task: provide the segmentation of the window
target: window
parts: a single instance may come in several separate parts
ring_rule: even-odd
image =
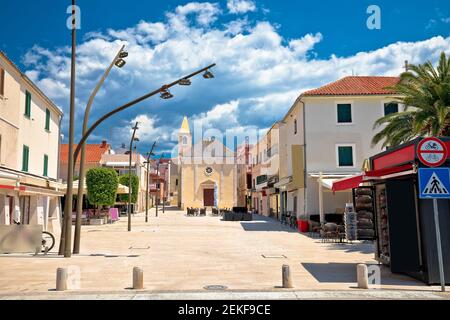
[[[4,69],[0,68],[0,96],[3,96],[4,94],[4,83],[5,73]]]
[[[187,136],[183,136],[182,139],[182,144],[184,145],[188,145],[188,141]]]
[[[44,155],[44,161],[43,172],[43,176],[46,177],[48,176],[48,155]]]
[[[22,169],[23,170],[21,171],[28,172],[29,168],[29,147],[25,145],[24,144],[23,148]]]
[[[177,178],[175,182],[175,183],[177,187],[179,183]]]
[[[343,104],[337,104],[337,121],[339,124],[343,124],[348,123],[346,124],[352,123],[352,106],[350,103],[347,103]]]
[[[51,118],[50,110],[48,109],[46,109],[46,115],[45,126],[45,130],[50,131],[50,116]]]
[[[298,129],[297,126],[297,121],[295,118],[294,123],[294,134],[297,134]]]
[[[28,118],[32,117],[31,116],[31,93],[27,91],[26,92],[25,107],[25,111],[24,115]]]
[[[384,115],[386,116],[390,114],[397,113],[398,113],[399,109],[398,103],[391,102],[389,103],[385,103],[384,106]]]
[[[337,147],[337,161],[338,167],[354,167],[354,146],[352,145],[340,145],[338,146]]]

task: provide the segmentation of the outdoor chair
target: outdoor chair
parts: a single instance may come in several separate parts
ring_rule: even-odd
[[[337,224],[335,223],[326,223],[322,228],[321,233],[320,231],[322,242],[329,241],[337,241],[335,240],[339,239],[339,229]]]
[[[201,208],[200,211],[200,216],[206,216],[206,208]]]

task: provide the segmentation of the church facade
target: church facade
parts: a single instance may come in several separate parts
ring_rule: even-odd
[[[221,208],[231,208],[238,205],[237,195],[238,179],[234,152],[230,150],[221,142],[212,138],[206,140],[201,139],[193,144],[192,135],[187,118],[185,117],[178,134],[177,180],[177,197],[178,205],[181,209],[190,208],[214,207]]]

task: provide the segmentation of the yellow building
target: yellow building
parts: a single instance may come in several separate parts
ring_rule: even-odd
[[[185,117],[179,131],[178,160],[178,205],[183,209],[189,207],[197,208],[206,207],[231,208],[237,205],[237,167],[235,163],[235,153],[224,146],[223,143],[212,137],[206,140],[201,139],[193,145],[192,133],[189,126],[188,119]]]

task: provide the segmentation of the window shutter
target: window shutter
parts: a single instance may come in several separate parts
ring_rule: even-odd
[[[338,119],[338,123],[351,123],[352,121],[352,115],[351,108],[351,104],[339,104],[337,105]]]
[[[26,90],[26,94],[25,115],[27,117],[31,117],[31,93],[27,91]]]
[[[44,155],[44,163],[43,176],[47,177],[48,175],[48,155]]]
[[[4,83],[5,73],[4,69],[0,68],[0,96],[3,96],[4,94]]]
[[[48,130],[49,132],[50,128],[50,110],[48,109],[46,109],[46,115],[45,126],[45,130]]]
[[[23,154],[22,167],[22,171],[27,172],[28,172],[29,166],[29,147],[25,145],[23,147]]]
[[[353,160],[353,148],[349,146],[348,147],[344,146],[346,147],[339,147],[338,151],[339,161],[339,166],[352,166],[354,165]]]

